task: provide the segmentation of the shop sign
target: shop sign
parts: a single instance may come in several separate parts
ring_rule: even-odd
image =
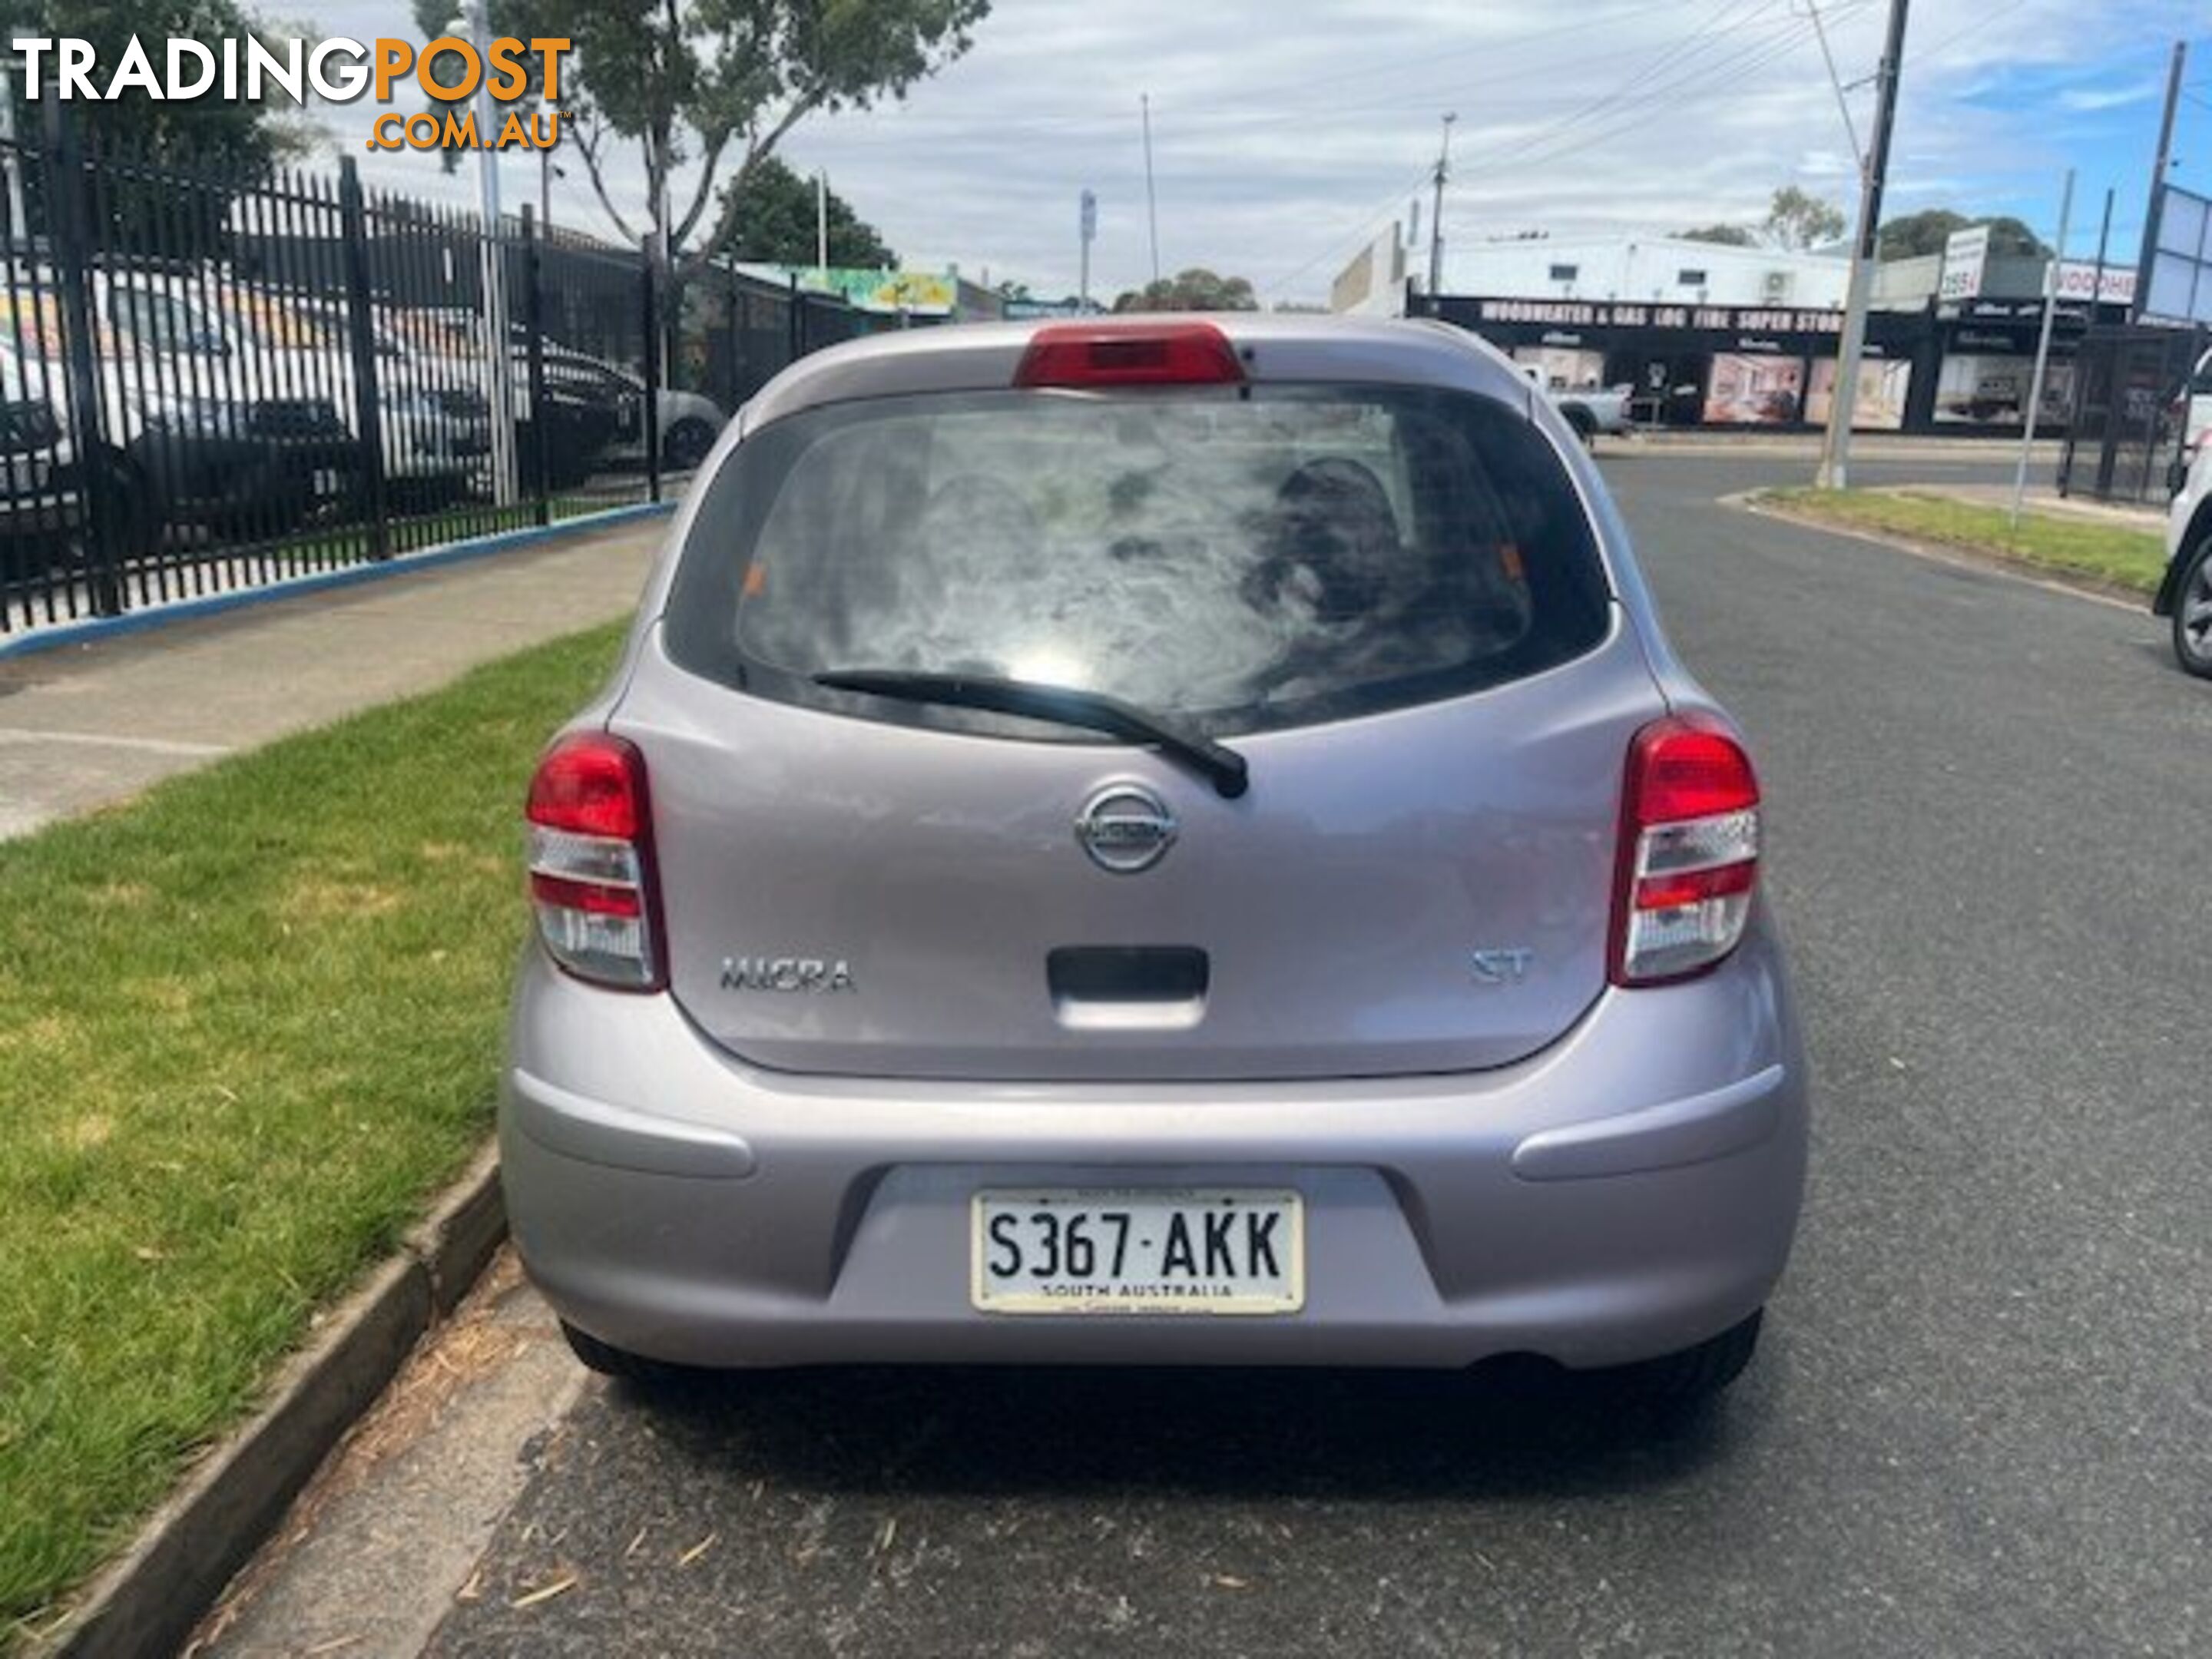
[[[1571,329],[1627,327],[1742,332],[1841,334],[1843,316],[1839,311],[1776,307],[1747,307],[1551,301],[1505,298],[1481,298],[1472,301],[1478,321]]]
[[[1990,227],[1982,225],[1955,231],[1948,237],[1938,289],[1938,299],[1948,301],[1968,299],[1980,294],[1989,254]]]

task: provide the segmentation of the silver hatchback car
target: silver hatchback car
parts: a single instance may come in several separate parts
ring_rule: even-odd
[[[1780,951],[1759,890],[1760,794],[1741,738],[1669,652],[1607,493],[1573,435],[1504,357],[1442,325],[1244,317],[918,330],[820,353],[771,383],[721,440],[675,522],[618,671],[543,757],[526,807],[536,932],[516,992],[501,1117],[506,1193],[519,1249],[586,1364],[613,1372],[865,1362],[1466,1365],[1508,1353],[1610,1370],[1678,1396],[1721,1387],[1743,1367],[1796,1225],[1807,1139],[1807,1070]]]

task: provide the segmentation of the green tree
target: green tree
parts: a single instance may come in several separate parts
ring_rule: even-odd
[[[1112,309],[1116,313],[1215,311],[1253,311],[1259,306],[1250,281],[1241,276],[1223,276],[1206,268],[1189,268],[1170,278],[1161,278],[1139,290],[1124,292],[1115,299]]]
[[[1761,228],[1770,246],[1792,251],[1805,251],[1842,236],[1846,222],[1844,213],[1835,204],[1811,195],[1793,185],[1777,188]]]
[[[506,0],[518,33],[570,38],[574,54],[563,63],[561,100],[580,158],[601,204],[624,235],[659,254],[678,285],[732,243],[745,206],[746,186],[787,134],[806,116],[894,99],[965,52],[990,0]],[[641,219],[617,207],[608,184],[611,162],[618,145],[636,143],[645,164],[648,209]]]
[[[106,169],[89,203],[95,243],[130,252],[190,258],[220,252],[228,239],[232,201],[246,187],[266,178],[272,165],[302,155],[313,143],[317,129],[279,95],[274,101],[224,100],[217,89],[189,100],[158,100],[135,93],[111,100],[57,100],[52,54],[42,62],[40,100],[27,100],[21,70],[9,76],[19,134],[35,147],[51,114],[64,118],[78,143],[95,154],[127,157],[191,173],[190,183]],[[134,34],[159,70],[163,42],[172,35],[210,40],[253,34],[275,49],[289,32],[257,20],[230,0],[0,0],[0,39],[75,37],[90,41],[95,54],[95,82],[118,65]],[[43,168],[24,168],[25,235],[48,234],[51,224]]]
[[[214,90],[190,100],[160,100],[134,92],[113,101],[70,100],[64,110],[76,134],[87,146],[240,179],[260,176],[274,162],[302,155],[313,141],[315,129],[279,95],[260,102],[222,98],[219,79]],[[95,82],[114,70],[135,34],[159,72],[164,42],[172,36],[211,41],[253,34],[274,49],[296,31],[258,20],[232,0],[6,0],[0,3],[0,39],[74,37],[89,41],[95,54]],[[35,143],[53,90],[54,58],[51,53],[42,62],[41,97],[35,104],[22,97],[21,72],[10,76],[19,132]]]
[[[1931,209],[1888,220],[1881,225],[1877,243],[1881,259],[1897,259],[1943,253],[1950,235],[1960,230],[1984,223],[1990,228],[1990,252],[1997,257],[2044,257],[2050,250],[2022,221],[2010,216],[1974,218],[1948,209]]]
[[[1752,231],[1745,227],[1724,223],[1717,223],[1708,226],[1686,229],[1678,234],[1677,240],[1741,247],[1756,246],[1757,238]]]
[[[809,267],[816,263],[817,250],[817,206],[813,182],[795,173],[780,157],[767,156],[731,189],[741,194],[727,250],[738,259]],[[845,199],[831,190],[826,196],[829,264],[847,267],[892,267],[899,261],[873,226],[860,219]]]

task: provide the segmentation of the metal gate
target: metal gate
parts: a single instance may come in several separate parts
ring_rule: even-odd
[[[2185,443],[2189,380],[2205,342],[2202,332],[2140,326],[2093,328],[2083,337],[2075,359],[2074,411],[2057,479],[2058,492],[2111,501],[2162,504],[2172,492],[2170,474]]]

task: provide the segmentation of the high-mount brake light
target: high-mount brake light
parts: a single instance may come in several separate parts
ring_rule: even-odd
[[[665,984],[644,759],[633,744],[604,732],[583,732],[562,738],[544,755],[532,781],[527,805],[529,881],[540,938],[557,964],[578,977],[621,990],[658,991]]]
[[[1615,900],[1615,938],[1611,978],[1619,987],[1646,986],[1689,977],[1717,965],[1741,939],[1757,881],[1760,831],[1759,791],[1749,758],[1740,744],[1718,722],[1699,714],[1664,718],[1639,730],[1631,744],[1626,780]]]
[[[1036,331],[1017,370],[1014,384],[1019,388],[1097,389],[1167,386],[1238,385],[1247,378],[1234,347],[1218,325],[1206,322],[1050,325]]]

